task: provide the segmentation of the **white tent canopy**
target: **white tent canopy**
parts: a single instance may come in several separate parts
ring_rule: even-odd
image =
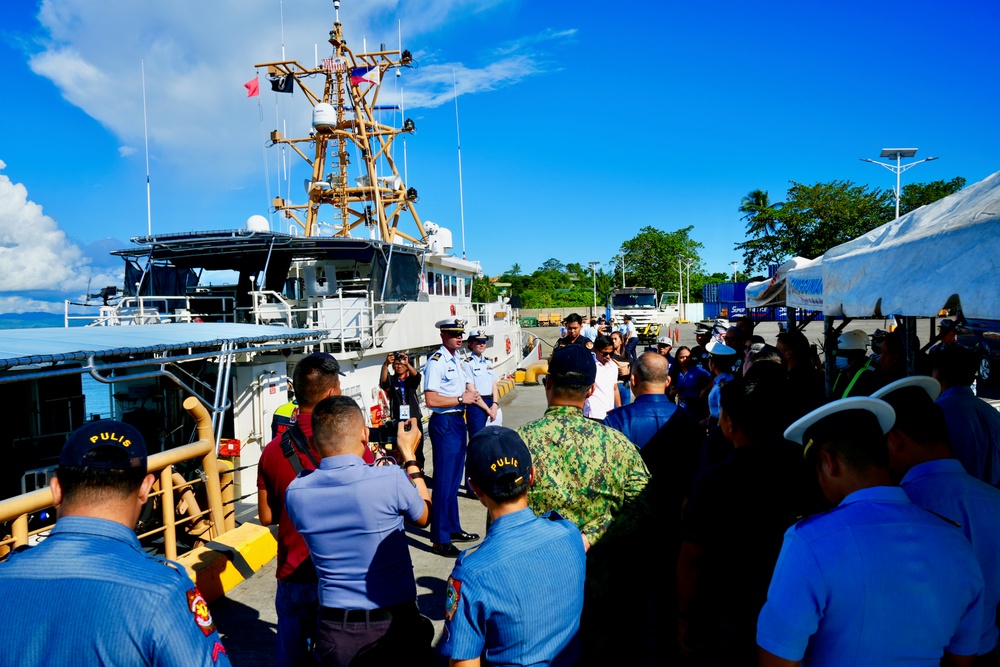
[[[1000,171],[950,196],[911,212],[864,235],[827,251],[822,258],[822,292],[823,310],[826,315],[856,317],[903,315],[933,317],[945,306],[960,307],[967,318],[1000,320]]]
[[[822,271],[821,258],[811,259],[796,257],[783,263],[769,280],[748,284],[746,288],[746,305],[752,308],[768,306],[784,306],[813,310],[822,310],[823,303],[822,294]]]

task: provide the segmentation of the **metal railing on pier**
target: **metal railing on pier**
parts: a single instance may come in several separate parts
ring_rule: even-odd
[[[227,462],[220,462],[216,455],[216,445],[210,414],[196,397],[188,397],[182,405],[197,423],[198,441],[149,456],[147,466],[148,472],[159,477],[149,500],[158,505],[161,517],[160,526],[138,534],[140,540],[162,535],[164,556],[169,559],[176,559],[178,555],[177,531],[181,528],[190,539],[198,543],[205,543],[234,528],[235,523],[233,470]],[[27,545],[31,539],[41,537],[50,530],[51,525],[29,531],[29,518],[53,507],[52,490],[44,488],[0,502],[0,524],[9,525],[9,532],[0,542],[0,555],[6,555],[10,550]],[[200,460],[201,478],[194,481],[186,481],[174,468],[180,464],[192,460]],[[198,505],[194,490],[199,484],[204,486],[208,506],[203,511]],[[179,508],[183,518],[177,518]]]

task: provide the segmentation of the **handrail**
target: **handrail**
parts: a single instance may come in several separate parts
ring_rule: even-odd
[[[206,513],[210,515],[213,531],[216,537],[227,530],[221,489],[219,465],[210,414],[197,398],[190,396],[183,403],[184,408],[196,422],[199,440],[195,442],[149,456],[147,464],[148,473],[160,476],[162,498],[161,509],[164,513],[164,542],[167,559],[176,558],[176,525],[195,521],[199,516],[190,516],[180,521],[175,521],[173,495],[174,489],[189,486],[190,482],[175,486],[171,478],[172,467],[179,463],[200,458],[205,477],[205,482],[209,507]],[[12,522],[11,535],[0,541],[0,549],[27,545],[29,539],[28,522],[29,515],[53,506],[53,495],[48,487],[12,498],[0,501],[0,523]],[[48,526],[33,533],[48,531]]]

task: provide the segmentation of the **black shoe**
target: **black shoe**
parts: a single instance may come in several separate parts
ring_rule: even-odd
[[[450,533],[450,536],[453,542],[460,542],[475,541],[480,539],[480,535],[472,533],[468,533],[464,531]]]
[[[444,557],[455,558],[461,553],[452,543],[443,543],[441,544],[432,544],[431,549],[434,553]]]

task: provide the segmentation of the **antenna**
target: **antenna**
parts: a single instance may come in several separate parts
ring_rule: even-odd
[[[279,16],[280,20],[281,40],[281,54],[282,60],[286,60],[285,51],[285,39],[284,35],[283,12],[283,1],[279,1]]]
[[[333,3],[335,11],[335,20],[338,24],[339,22],[339,16],[340,0],[333,0]]]
[[[146,171],[147,207],[147,235],[151,236],[151,198],[150,181],[149,158],[147,117],[146,108],[145,80],[144,75],[144,60],[141,59],[143,110],[145,151]]]
[[[464,217],[464,203],[462,173],[461,148],[460,134],[458,101],[457,80],[454,68],[452,68],[456,116],[456,131],[458,150],[459,183],[461,231],[462,239],[462,258],[466,260],[466,251]]]

